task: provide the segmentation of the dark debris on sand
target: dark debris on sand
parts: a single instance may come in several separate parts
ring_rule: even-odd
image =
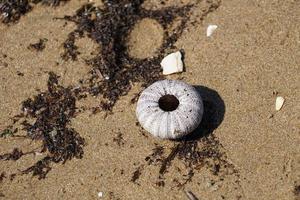
[[[100,95],[104,97],[105,101],[104,105],[106,110],[111,110],[117,101],[121,96],[126,95],[131,88],[133,82],[141,82],[144,87],[162,78],[160,74],[160,62],[165,52],[170,49],[175,48],[174,44],[183,32],[187,24],[189,18],[192,5],[188,5],[181,7],[170,7],[155,11],[143,9],[142,6],[143,0],[130,1],[126,0],[122,1],[106,0],[104,3],[104,8],[99,8],[95,7],[91,4],[87,4],[78,9],[74,16],[65,16],[63,19],[77,23],[77,29],[69,34],[68,39],[64,42],[65,51],[62,56],[66,60],[76,60],[79,53],[78,48],[75,44],[76,39],[87,35],[100,45],[101,50],[96,57],[86,62],[92,66],[91,74],[91,78],[84,81],[84,87],[89,93],[95,96]],[[156,19],[165,29],[165,41],[158,50],[156,55],[152,58],[141,59],[133,58],[128,55],[127,41],[130,33],[136,23],[145,18],[149,18]],[[169,34],[166,28],[176,17],[181,17],[181,23],[173,33]]]
[[[7,153],[7,154],[0,155],[0,160],[13,160],[15,161],[22,157],[24,155],[22,151],[17,148],[15,148],[11,153]]]
[[[26,14],[27,12],[31,11],[32,7],[29,2],[28,0],[0,0],[0,20],[4,23],[8,24],[9,23],[17,22],[20,18],[21,16]]]
[[[298,200],[298,197],[300,200],[300,183],[299,185],[295,185],[294,190],[294,194]]]
[[[63,163],[74,158],[82,158],[83,154],[83,150],[84,140],[74,129],[69,127],[70,120],[75,117],[75,113],[76,109],[75,105],[76,99],[76,92],[70,88],[66,88],[59,85],[58,80],[58,76],[51,72],[49,74],[48,87],[48,91],[43,92],[32,98],[30,98],[23,102],[22,107],[23,113],[15,118],[15,123],[19,120],[23,120],[21,123],[24,130],[28,133],[24,137],[43,142],[39,152],[40,153],[46,153],[45,157],[32,166],[22,171],[22,174],[26,174],[31,173],[40,179],[45,178],[47,174],[51,169],[50,165],[52,162],[57,163]],[[36,153],[35,151],[24,153],[18,149],[14,149],[12,153],[0,155],[0,160],[18,160],[24,155],[31,153]],[[34,119],[32,124],[27,121],[30,120]]]
[[[134,172],[131,179],[131,182],[136,183],[136,182],[139,178],[142,173],[143,170],[143,166],[139,166]]]
[[[158,166],[159,168],[157,177],[158,179],[156,184],[159,186],[165,186],[165,175],[172,166],[172,162],[175,160],[178,160],[183,163],[188,173],[182,175],[182,180],[174,179],[173,181],[176,187],[180,188],[185,186],[189,182],[191,181],[193,177],[196,172],[204,167],[210,170],[213,175],[223,178],[228,175],[232,175],[233,174],[238,175],[237,171],[233,165],[227,161],[227,158],[225,152],[222,148],[222,146],[214,135],[209,135],[201,138],[197,140],[191,140],[175,141],[173,148],[170,149],[170,152],[166,152],[163,146],[158,145],[153,149],[153,153],[145,158],[146,164],[151,165]]]
[[[0,175],[0,184],[4,179],[5,178],[6,178],[5,172],[2,172]]]
[[[70,0],[0,0],[0,21],[1,21],[6,24],[14,23],[18,21],[21,17],[32,10],[35,4],[39,4],[39,3],[50,6],[59,6],[61,2],[66,2]]]
[[[77,24],[77,26],[76,30],[68,34],[68,38],[67,39],[63,44],[64,49],[64,53],[62,54],[62,58],[67,61],[68,60],[77,60],[78,55],[80,54],[78,50],[78,47],[75,45],[76,39],[80,38],[85,36],[86,33],[90,37],[91,37],[91,33],[95,28],[95,19],[97,14],[98,16],[100,11],[99,8],[93,6],[93,4],[86,4],[77,10],[74,16],[65,16],[63,19],[70,21],[71,21]]]
[[[28,49],[37,51],[40,52],[38,51],[43,51],[45,49],[46,45],[45,43],[48,41],[46,38],[42,38],[44,39],[39,39],[39,42],[31,44],[28,46]]]

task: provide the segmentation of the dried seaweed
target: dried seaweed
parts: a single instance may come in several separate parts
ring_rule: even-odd
[[[28,48],[29,49],[37,51],[41,51],[45,49],[46,45],[45,44],[47,40],[46,38],[42,38],[44,39],[39,39],[39,42],[35,43],[29,45]]]
[[[100,12],[98,8],[93,6],[93,4],[86,4],[77,10],[75,15],[73,16],[65,16],[63,19],[74,22],[78,25],[77,26],[76,30],[68,34],[68,38],[67,39],[63,44],[64,49],[64,53],[62,54],[62,58],[65,60],[77,60],[78,55],[80,54],[78,50],[78,48],[75,43],[76,39],[84,37],[84,33],[88,33],[90,37],[90,33],[95,29],[95,19],[96,15],[99,15],[99,11]]]
[[[22,174],[27,174],[32,172],[33,176],[38,176],[39,179],[45,178],[47,174],[51,169],[50,165],[52,162],[57,163],[63,163],[74,158],[82,158],[83,154],[83,150],[84,140],[74,129],[69,127],[70,120],[75,117],[75,111],[76,93],[70,88],[64,88],[58,84],[58,76],[51,72],[49,74],[48,87],[48,91],[43,92],[32,98],[28,99],[22,103],[22,108],[23,114],[16,118],[17,121],[23,119],[24,121],[22,122],[23,128],[27,133],[26,137],[35,140],[42,141],[41,152],[47,154],[45,157],[32,166],[22,171]],[[35,151],[24,153],[18,149],[14,149],[12,153],[0,155],[0,160],[17,160],[24,155],[31,153],[35,153]],[[34,123],[30,123],[25,119],[33,119]]]
[[[144,0],[125,1],[105,0],[103,8],[96,7],[91,4],[84,5],[72,16],[65,16],[63,19],[76,23],[77,27],[74,31],[69,34],[68,38],[64,43],[64,52],[61,57],[65,60],[76,60],[79,54],[79,50],[75,43],[77,39],[85,36],[89,37],[98,43],[101,50],[95,58],[85,61],[92,66],[91,74],[91,78],[87,80],[83,80],[83,86],[88,92],[94,96],[101,95],[107,100],[101,105],[102,109],[111,111],[113,107],[120,97],[127,94],[133,83],[137,82],[141,83],[145,87],[158,80],[163,78],[161,75],[160,61],[166,53],[176,48],[175,43],[188,25],[193,7],[198,3],[190,4],[180,7],[169,7],[158,10],[148,10],[142,7]],[[153,19],[160,23],[164,30],[164,41],[153,57],[142,59],[134,58],[129,55],[127,43],[128,37],[137,22],[146,18]],[[220,5],[220,1],[210,1],[207,8],[203,9],[200,21],[209,13],[217,9]],[[173,23],[175,19],[180,19],[179,24],[173,31],[169,31],[168,27]],[[137,98],[132,98],[133,104]]]
[[[32,7],[29,2],[28,0],[1,0],[0,3],[0,20],[4,23],[12,23],[18,21],[23,14],[24,16],[27,12],[31,11]]]
[[[62,54],[62,58],[66,61],[70,59],[75,60],[77,60],[77,56],[80,54],[78,50],[78,48],[75,44],[75,37],[76,39],[75,33],[72,33],[68,35],[68,39],[65,41],[63,45],[64,49],[64,53]]]
[[[150,84],[157,80],[162,78],[160,74],[160,61],[166,51],[174,48],[175,43],[182,33],[187,24],[192,5],[187,5],[179,8],[175,7],[170,7],[155,11],[143,9],[142,6],[143,0],[127,1],[121,1],[106,0],[102,9],[95,7],[91,4],[87,4],[80,8],[74,16],[65,16],[64,19],[77,23],[77,29],[69,34],[68,38],[64,44],[65,50],[62,56],[65,60],[77,60],[78,48],[75,44],[75,40],[86,35],[99,43],[101,50],[95,58],[86,61],[92,66],[90,79],[84,81],[85,88],[91,95],[102,95],[107,101],[100,107],[106,106],[105,110],[111,110],[120,97],[127,94],[130,89],[133,82],[142,82],[144,87]],[[145,18],[151,18],[157,20],[165,29],[165,41],[159,49],[157,54],[152,58],[141,59],[133,58],[128,55],[127,41],[129,34],[136,23]],[[167,27],[176,17],[181,17],[181,23],[172,34],[168,34]]]
[[[39,179],[43,179],[47,177],[46,176],[51,169],[50,164],[52,162],[56,162],[54,159],[49,156],[46,157],[40,160],[32,166],[22,171],[22,174],[25,174],[32,173],[33,176],[38,176]]]
[[[114,142],[119,146],[124,146],[125,142],[123,136],[123,134],[122,133],[118,133],[113,139],[113,143]]]
[[[61,2],[65,2],[69,0],[0,0],[0,21],[1,21],[6,24],[14,23],[18,21],[21,17],[22,16],[26,14],[32,10],[35,4],[41,3],[45,5],[52,6],[59,6]]]
[[[17,148],[15,148],[11,153],[7,153],[7,154],[0,155],[0,160],[13,160],[15,161],[22,157],[24,155],[22,151]]]
[[[11,129],[7,128],[1,132],[0,137],[4,137],[11,136],[13,135],[13,131]]]
[[[143,169],[143,165],[142,165],[138,167],[134,172],[131,179],[131,182],[136,183],[136,182],[139,178],[142,173]]]
[[[172,161],[176,159],[182,162],[185,166],[189,173],[183,175],[183,181],[176,180],[176,187],[180,188],[193,179],[195,171],[202,169],[203,166],[209,169],[213,175],[218,176],[224,176],[232,174],[237,174],[237,171],[233,165],[227,161],[227,158],[224,150],[222,150],[222,146],[214,135],[209,135],[196,140],[192,140],[174,141],[174,147],[171,148],[168,154],[161,150],[165,147],[158,146],[154,149],[152,154],[146,157],[145,159],[149,165],[159,166],[158,175],[158,179],[157,186],[164,186],[164,176],[172,165]]]
[[[76,98],[74,92],[69,88],[64,88],[58,84],[58,77],[53,73],[49,73],[48,90],[47,92],[42,93],[31,99],[24,101],[22,107],[27,117],[31,117],[37,120],[32,124],[24,124],[28,136],[33,139],[42,139],[43,143],[42,151],[49,151],[49,156],[38,162],[35,167],[29,168],[23,172],[27,173],[33,170],[33,175],[37,174],[38,176],[40,168],[47,169],[46,172],[49,172],[49,164],[52,162],[60,162],[64,163],[73,158],[81,158],[83,154],[84,139],[73,129],[68,126],[71,118],[75,117],[75,106]],[[39,178],[44,178],[43,174]]]
[[[153,164],[151,163],[156,163],[162,160],[161,158],[164,153],[164,149],[163,147],[156,144],[156,147],[152,150],[153,152],[151,155],[146,157],[145,160],[146,162],[147,160],[148,165]]]

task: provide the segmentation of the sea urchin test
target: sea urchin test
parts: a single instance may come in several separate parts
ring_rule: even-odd
[[[153,135],[157,137],[169,139],[175,139],[180,138],[190,133],[198,127],[202,119],[203,113],[203,102],[201,97],[194,87],[181,81],[175,80],[162,80],[154,83],[144,90],[141,94],[137,103],[136,115],[142,127]]]

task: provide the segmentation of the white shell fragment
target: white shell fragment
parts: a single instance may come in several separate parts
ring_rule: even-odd
[[[209,25],[207,28],[207,34],[206,32],[207,37],[210,37],[213,33],[218,27],[217,25]]]
[[[163,71],[163,75],[167,75],[175,73],[182,72],[183,70],[183,63],[181,58],[182,58],[180,51],[176,51],[178,52],[172,53],[170,54],[163,58],[163,59],[160,64],[161,64]]]
[[[278,111],[279,111],[283,106],[285,99],[282,97],[280,96],[276,98],[275,108],[277,112]]]
[[[138,120],[142,127],[156,137],[171,139],[180,138],[190,133],[198,127],[202,119],[204,109],[202,99],[200,95],[193,86],[187,84],[181,81],[175,80],[162,80],[154,83],[144,90],[138,100],[137,105],[136,113]]]
[[[99,198],[103,197],[103,192],[98,192],[98,196]]]

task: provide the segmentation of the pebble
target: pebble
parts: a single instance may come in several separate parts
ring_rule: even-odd
[[[103,192],[98,192],[98,196],[99,198],[103,197]]]
[[[207,32],[206,33],[207,37],[210,37],[213,33],[218,27],[217,25],[209,25],[207,28]]]
[[[282,108],[285,101],[285,99],[283,97],[279,96],[276,98],[275,107],[276,111],[278,111]]]
[[[268,119],[270,119],[274,117],[274,115],[273,114],[269,114],[268,117]]]
[[[182,56],[180,52],[181,51],[176,51],[178,52],[172,53],[170,54],[163,58],[163,59],[160,64],[161,64],[163,71],[163,75],[167,75],[175,73],[178,73],[183,71],[183,67]]]

